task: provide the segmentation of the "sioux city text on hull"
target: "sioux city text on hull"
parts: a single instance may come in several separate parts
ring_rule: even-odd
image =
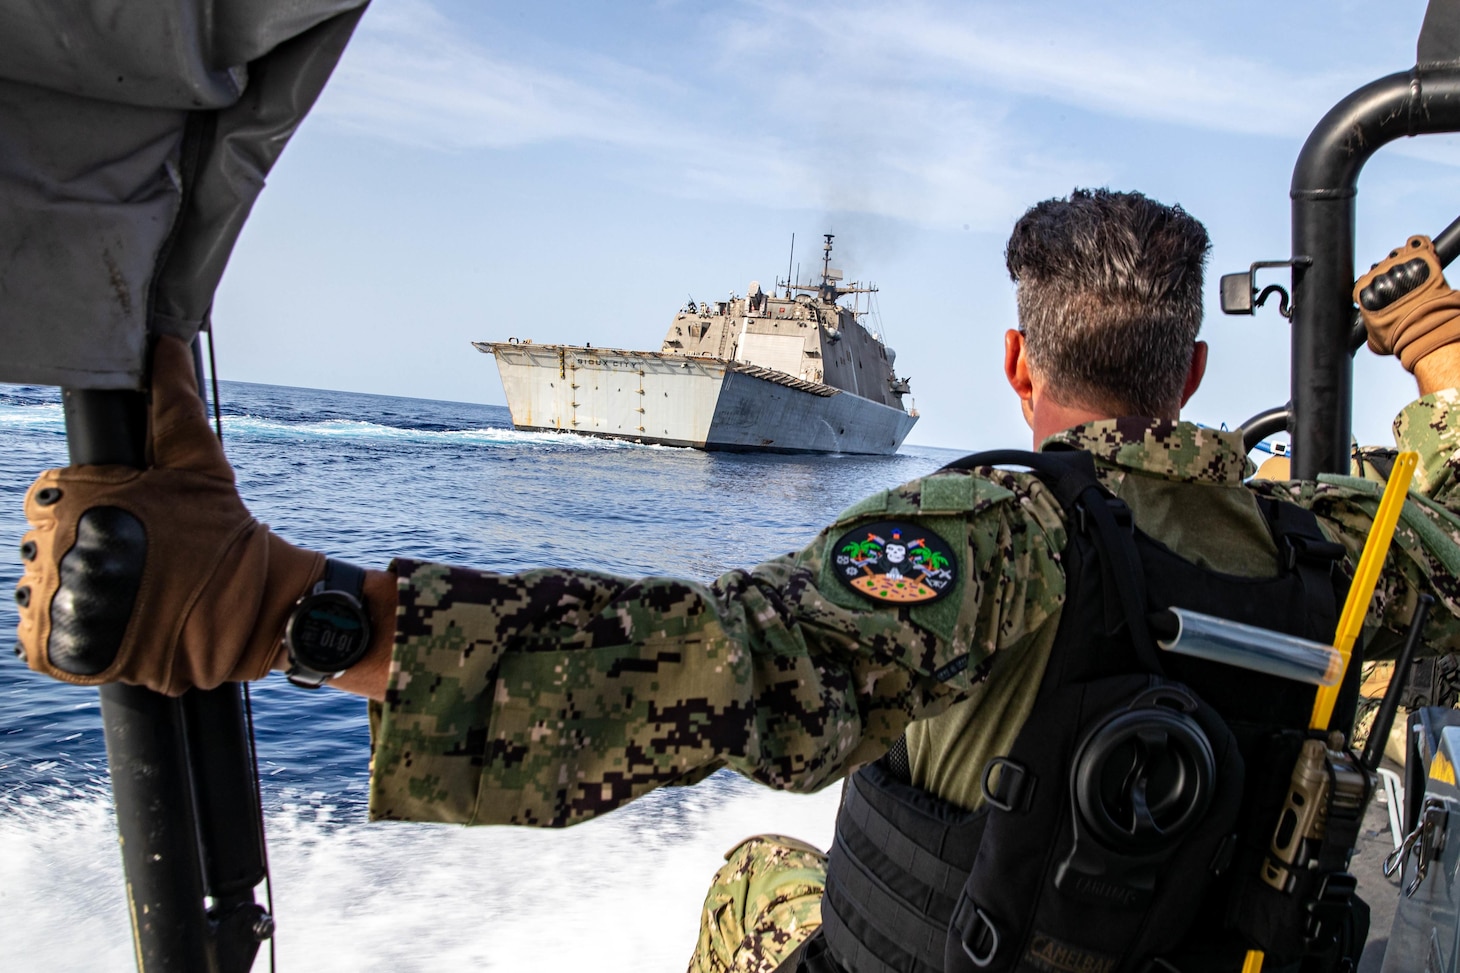
[[[472,342],[481,351],[495,355],[514,426],[522,430],[551,430],[661,444],[719,450],[891,454],[897,450],[916,421],[908,380],[893,373],[894,353],[861,322],[866,310],[839,305],[842,296],[875,293],[874,286],[840,286],[841,273],[830,267],[831,235],[826,236],[821,283],[780,286],[769,296],[753,281],[746,296],[713,303],[690,304],[675,316],[659,352],[520,342]]]

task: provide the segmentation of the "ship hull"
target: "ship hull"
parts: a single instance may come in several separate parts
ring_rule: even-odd
[[[885,455],[897,452],[918,417],[846,392],[752,365],[720,359],[559,345],[477,343],[480,350],[495,354],[515,429],[562,432],[708,450],[798,453],[840,453]]]

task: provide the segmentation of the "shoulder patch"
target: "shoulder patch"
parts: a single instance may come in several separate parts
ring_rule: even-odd
[[[842,535],[831,547],[835,574],[846,588],[874,602],[901,605],[931,603],[951,592],[962,570],[956,554],[943,538],[927,527],[904,521],[886,520],[862,525]]]

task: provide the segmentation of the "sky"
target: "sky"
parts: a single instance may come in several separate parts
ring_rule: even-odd
[[[968,450],[1025,443],[1029,436],[1001,374],[1002,331],[1014,324],[1014,295],[1001,256],[1010,227],[1029,205],[1085,185],[1137,190],[1184,207],[1207,225],[1213,239],[1203,336],[1212,346],[1208,379],[1185,413],[1202,423],[1231,425],[1288,399],[1288,325],[1270,306],[1253,318],[1223,317],[1216,304],[1217,276],[1290,254],[1287,190],[1298,149],[1323,112],[1357,86],[1412,65],[1425,0],[1384,0],[1384,17],[1356,0],[1261,2],[853,2],[732,0],[486,4],[446,0],[374,0],[333,78],[274,170],[236,249],[213,308],[222,378],[497,404],[504,399],[494,363],[468,342],[512,338],[657,350],[676,308],[784,277],[794,233],[796,261],[808,275],[823,233],[836,233],[836,260],[849,278],[877,284],[880,322],[921,415],[909,442]],[[1360,178],[1357,266],[1366,267],[1414,233],[1436,234],[1460,212],[1460,139],[1434,135],[1385,147]],[[1356,364],[1355,433],[1365,442],[1389,442],[1389,422],[1414,389],[1397,364],[1362,351]]]

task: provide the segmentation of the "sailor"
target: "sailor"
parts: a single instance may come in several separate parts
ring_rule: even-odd
[[[1022,733],[1052,677],[1046,665],[1068,632],[1113,633],[1101,651],[1125,652],[1140,620],[1110,608],[1119,573],[1073,570],[1090,520],[1124,509],[1155,601],[1162,581],[1146,562],[1160,557],[1173,577],[1301,592],[1265,624],[1314,633],[1333,617],[1331,583],[1353,569],[1377,504],[1372,491],[1326,483],[1255,481],[1239,437],[1178,419],[1206,369],[1207,346],[1197,339],[1208,234],[1187,212],[1134,193],[1083,190],[1033,206],[1016,224],[1005,257],[1017,289],[1019,327],[1004,334],[1004,370],[1040,448],[1087,451],[1105,503],[1076,507],[1040,475],[978,465],[933,474],[858,502],[800,551],[703,583],[549,568],[512,574],[398,558],[386,570],[362,570],[291,545],[249,516],[197,396],[188,349],[165,337],[155,345],[150,469],[82,467],[45,471],[27,493],[19,640],[30,667],[70,683],[135,682],[171,694],[284,669],[300,685],[328,684],[372,699],[372,818],[563,827],[606,813],[661,785],[694,782],[725,766],[774,788],[812,792],[855,772],[862,817],[845,825],[905,854],[904,873],[954,867],[866,817],[868,803],[894,792],[956,824],[989,805],[1070,804],[1063,780],[1038,782],[1021,797],[1015,755],[1040,733]],[[1433,286],[1374,325],[1375,351],[1398,355],[1422,393],[1394,423],[1399,446],[1421,454],[1414,490],[1433,503],[1412,503],[1385,568],[1369,621],[1381,631],[1402,631],[1421,592],[1439,599],[1426,635],[1431,650],[1453,650],[1460,638],[1460,531],[1447,513],[1460,515],[1460,303],[1435,266]],[[941,926],[924,942],[887,942],[854,918],[875,911],[876,882],[839,881],[838,930],[818,935],[826,875],[822,852],[796,840],[762,835],[733,850],[710,891],[692,971],[775,970],[791,957],[810,970],[944,969]],[[1011,935],[993,905],[974,903],[973,920],[947,936],[990,969],[1135,969],[1152,956],[1110,956],[1048,929]],[[924,546],[922,581],[889,578],[876,541],[895,532]],[[1188,898],[1220,871],[1214,854],[1177,876],[1151,871],[1160,901]],[[1247,941],[1195,937],[1235,970]],[[1210,721],[1201,724],[1219,772],[1235,757]],[[1186,690],[1171,690],[1160,705],[1190,724]],[[1188,917],[1167,954],[1191,956]],[[1083,893],[1098,896],[1121,884],[1087,879]],[[1015,885],[1019,876],[995,871],[975,880]],[[860,868],[880,854],[876,846],[851,856]],[[1096,923],[1101,910],[1083,905],[1071,913]],[[1066,840],[1028,827],[1037,845]],[[1208,917],[1206,933],[1224,933],[1222,919]]]

